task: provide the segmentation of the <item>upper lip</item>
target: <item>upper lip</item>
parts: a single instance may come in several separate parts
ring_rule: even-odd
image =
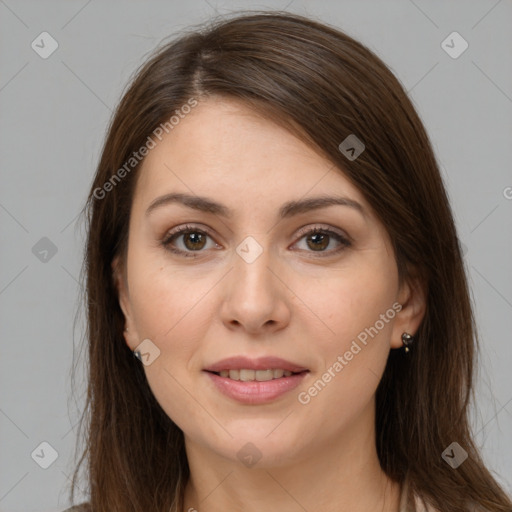
[[[277,369],[281,369],[290,371],[296,373],[309,370],[308,369],[297,364],[277,357],[268,356],[257,358],[251,358],[244,356],[233,356],[235,357],[226,358],[204,368],[205,371],[215,372],[219,372],[223,370],[246,369],[258,370]]]

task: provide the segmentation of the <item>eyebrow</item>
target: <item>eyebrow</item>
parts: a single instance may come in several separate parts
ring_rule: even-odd
[[[233,217],[233,211],[224,205],[206,197],[181,193],[171,193],[158,197],[150,204],[145,213],[146,216],[158,208],[171,204],[178,203],[192,209],[221,216],[229,219]],[[319,196],[310,198],[298,200],[293,200],[283,204],[280,209],[278,216],[282,219],[291,217],[300,214],[334,205],[348,206],[358,211],[364,216],[367,216],[364,207],[356,201],[342,196]]]

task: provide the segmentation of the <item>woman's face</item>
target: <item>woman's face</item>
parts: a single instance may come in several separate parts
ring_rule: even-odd
[[[121,303],[128,329],[125,339],[132,350],[139,347],[150,388],[166,413],[183,430],[188,445],[246,465],[251,457],[262,467],[308,458],[335,441],[367,437],[373,432],[374,396],[391,348],[400,348],[402,331],[415,332],[420,320],[409,285],[399,286],[395,256],[386,232],[363,197],[340,171],[287,131],[262,118],[237,101],[212,99],[198,105],[150,150],[143,163],[132,204],[126,272],[118,282]],[[181,194],[174,201],[159,200],[169,194]],[[334,198],[320,206],[318,199]]]

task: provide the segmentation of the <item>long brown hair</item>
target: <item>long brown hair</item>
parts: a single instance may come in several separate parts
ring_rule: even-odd
[[[126,257],[130,208],[140,162],[126,165],[160,125],[187,103],[214,96],[239,99],[300,137],[328,159],[358,187],[388,230],[396,255],[400,278],[421,277],[427,292],[426,314],[416,335],[414,349],[406,357],[400,350],[392,350],[376,396],[376,444],[381,466],[388,476],[400,483],[407,477],[412,491],[443,512],[470,511],[470,503],[490,511],[512,511],[512,503],[484,465],[469,429],[468,408],[474,397],[473,379],[478,343],[463,261],[450,206],[431,144],[417,113],[399,81],[373,52],[338,29],[304,17],[283,12],[242,12],[231,18],[211,20],[161,47],[137,72],[113,116],[86,205],[88,236],[84,264],[88,349],[88,390],[80,431],[86,427],[85,444],[73,476],[71,495],[72,502],[81,464],[87,459],[91,509],[95,512],[180,510],[189,473],[182,432],[161,408],[151,392],[142,367],[123,339],[124,318],[120,308],[111,265],[116,256]],[[442,452],[455,440],[468,454],[468,459],[455,470],[442,459]],[[340,142],[353,133],[366,145],[359,158],[350,161],[339,149]]]

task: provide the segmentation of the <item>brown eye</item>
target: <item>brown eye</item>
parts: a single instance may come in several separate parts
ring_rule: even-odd
[[[299,241],[305,240],[306,249],[303,249],[307,252],[317,253],[316,256],[329,256],[337,253],[350,246],[351,242],[341,234],[331,229],[316,227],[315,228],[302,230],[299,234],[301,237]],[[326,250],[333,242],[339,246]]]
[[[207,246],[210,235],[204,231],[194,227],[195,226],[182,226],[169,233],[162,241],[162,245],[168,250],[177,254],[189,257],[195,257],[198,255],[193,252],[199,253],[204,252],[203,249],[208,248]],[[212,240],[213,246],[218,247],[213,241]]]
[[[330,240],[329,235],[321,233],[313,233],[315,234],[308,235],[306,239],[308,246],[314,250],[323,250],[328,247]]]
[[[183,237],[184,245],[189,249],[193,251],[202,249],[204,246],[206,241],[206,237],[203,233],[195,232],[186,233],[181,235]]]

